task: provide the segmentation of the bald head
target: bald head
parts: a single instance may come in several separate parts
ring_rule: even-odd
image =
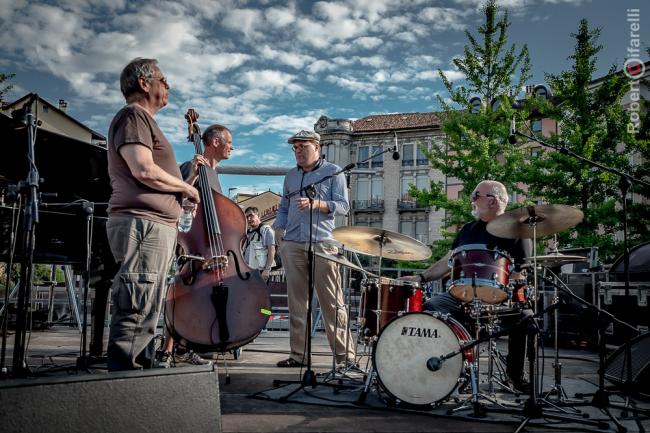
[[[475,189],[484,188],[488,191],[495,196],[499,206],[499,211],[500,213],[504,212],[507,206],[509,199],[508,193],[506,187],[500,182],[492,180],[485,180],[480,182]]]

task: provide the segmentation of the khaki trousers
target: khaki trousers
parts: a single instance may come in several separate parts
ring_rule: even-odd
[[[111,216],[107,223],[107,232],[109,244],[115,260],[120,264],[120,268],[113,281],[112,290],[113,313],[111,319],[108,348],[108,371],[152,368],[155,354],[154,339],[157,324],[166,291],[167,275],[173,256],[177,233],[176,228],[138,218]]]
[[[281,245],[279,250],[286,276],[288,296],[288,304],[290,316],[290,336],[291,358],[299,362],[305,362],[306,344],[307,333],[312,331],[306,328],[309,294],[308,280],[309,276],[308,257],[308,243],[285,241]],[[314,255],[315,266],[314,279],[314,290],[319,302],[327,336],[331,350],[336,354],[336,362],[341,363],[348,359],[354,360],[354,343],[350,334],[347,330],[347,312],[345,308],[337,264]],[[338,249],[322,242],[313,243],[313,251],[332,254],[338,253]],[[346,351],[346,333],[348,349]],[[335,322],[337,328],[335,336]]]

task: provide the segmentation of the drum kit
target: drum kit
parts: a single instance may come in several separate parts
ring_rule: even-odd
[[[460,322],[446,314],[423,311],[424,291],[419,283],[382,277],[381,262],[384,258],[413,261],[426,260],[432,255],[429,247],[410,237],[383,229],[347,226],[334,229],[333,236],[346,250],[380,258],[378,275],[370,274],[359,265],[355,265],[343,256],[322,256],[344,266],[367,273],[361,285],[361,298],[358,318],[360,342],[367,346],[372,353],[372,362],[366,371],[365,388],[358,402],[364,402],[372,382],[394,404],[419,407],[433,407],[447,400],[460,384],[470,385],[475,411],[478,398],[478,377],[479,343],[490,340],[488,372],[489,392],[494,393],[492,384],[494,337],[505,334],[504,329],[489,338],[479,337],[479,329],[484,328],[490,334],[501,311],[517,313],[525,305],[533,305],[536,310],[536,266],[554,266],[586,259],[578,256],[568,256],[557,253],[537,256],[535,246],[528,268],[534,272],[533,284],[528,284],[527,279],[511,279],[514,266],[512,258],[505,252],[480,244],[464,245],[452,251],[449,261],[450,274],[449,295],[469,307],[476,326],[474,338]],[[538,236],[552,235],[575,226],[582,220],[582,212],[572,207],[561,205],[538,205],[525,207],[504,213],[488,223],[487,232],[499,237],[513,239],[532,238],[534,246]],[[482,327],[479,320],[486,318],[489,322]],[[559,302],[556,292],[553,302]]]

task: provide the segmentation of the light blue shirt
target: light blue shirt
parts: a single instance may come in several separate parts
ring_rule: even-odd
[[[305,191],[287,199],[287,195],[340,170],[338,166],[321,159],[319,164],[313,171],[305,172],[301,167],[294,167],[287,174],[284,180],[283,193],[273,228],[285,228],[284,241],[309,242],[309,209],[298,210],[296,200],[301,197],[306,197]],[[313,239],[318,242],[332,239],[332,232],[334,228],[334,215],[344,215],[348,213],[349,207],[348,193],[344,174],[339,174],[315,186],[316,193],[314,200],[325,201],[329,209],[329,213],[322,213],[318,209],[313,210],[312,222],[314,226]]]

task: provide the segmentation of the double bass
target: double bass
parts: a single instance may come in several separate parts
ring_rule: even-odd
[[[270,297],[267,286],[258,270],[251,270],[243,259],[241,248],[246,231],[246,223],[244,213],[238,205],[225,196],[211,189],[209,185],[207,167],[199,165],[198,185],[200,195],[200,201],[190,230],[186,233],[179,232],[178,243],[182,251],[178,258],[178,269],[167,292],[165,316],[166,326],[179,344],[199,350],[224,352],[242,346],[253,340],[263,329],[270,315]],[[197,123],[198,113],[190,108],[185,116],[188,123],[189,141],[193,141],[197,155],[202,153],[201,134]]]

